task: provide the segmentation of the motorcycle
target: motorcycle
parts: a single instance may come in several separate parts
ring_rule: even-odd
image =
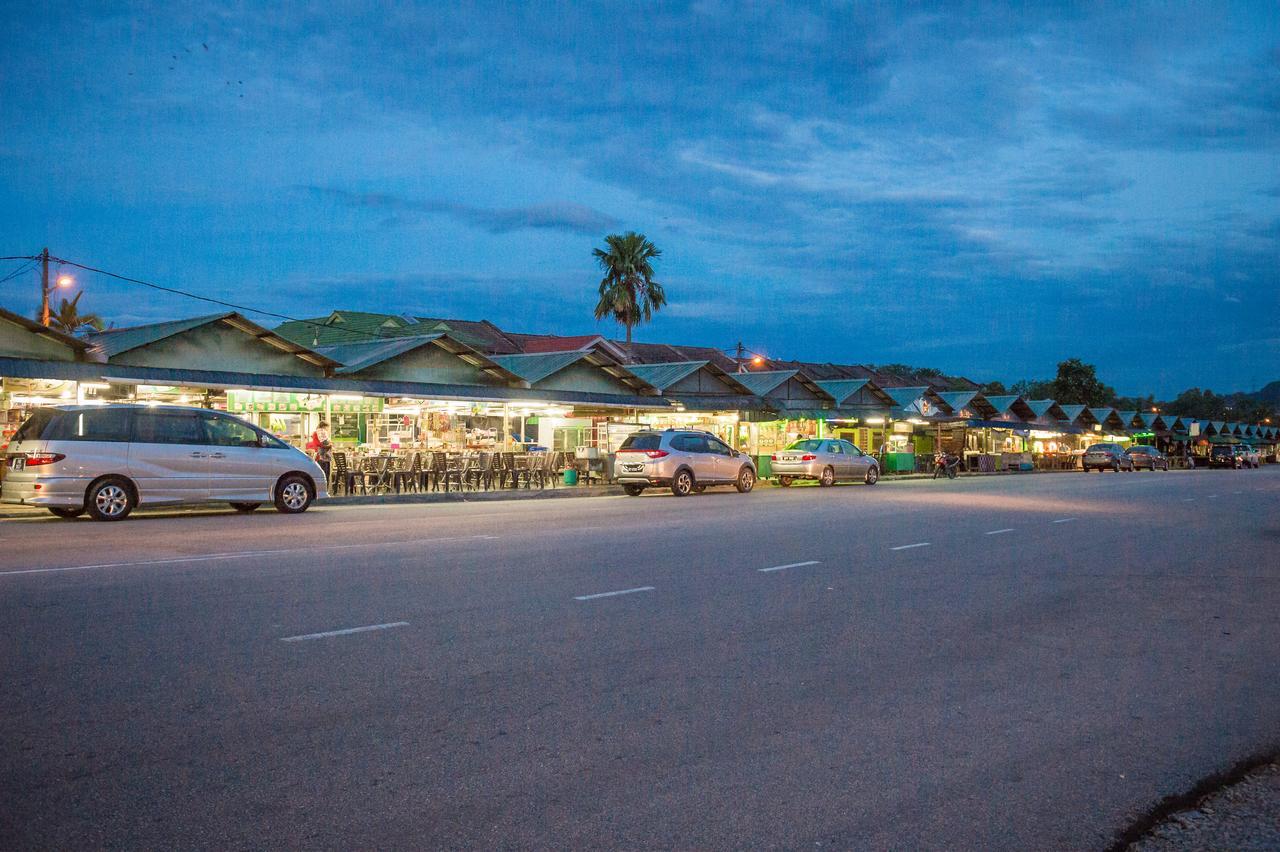
[[[937,479],[940,474],[944,474],[948,478],[954,480],[958,475],[961,459],[958,455],[954,455],[943,452],[935,453],[934,460],[934,464],[933,479]]]

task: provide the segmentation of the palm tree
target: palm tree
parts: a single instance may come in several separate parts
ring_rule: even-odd
[[[613,234],[605,238],[607,249],[596,248],[592,251],[605,275],[599,285],[600,298],[594,312],[597,320],[611,316],[626,327],[626,344],[631,345],[633,326],[651,320],[653,312],[666,304],[665,292],[660,284],[654,280],[652,262],[661,256],[661,251],[642,234],[629,232],[621,235]]]
[[[56,311],[50,315],[50,324],[54,329],[69,334],[74,334],[81,329],[87,327],[100,331],[105,326],[102,320],[97,314],[80,314],[78,310],[78,301],[83,294],[83,290],[70,300],[62,298]]]

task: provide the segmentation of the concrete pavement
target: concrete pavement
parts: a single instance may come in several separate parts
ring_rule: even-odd
[[[1280,727],[1280,560],[1280,469],[1010,477],[815,489],[472,505],[321,507],[300,517],[225,513],[139,518],[112,525],[38,518],[0,522],[0,628],[4,637],[0,780],[10,799],[0,811],[0,843],[32,847],[626,847],[1099,848],[1144,807],[1276,741]]]

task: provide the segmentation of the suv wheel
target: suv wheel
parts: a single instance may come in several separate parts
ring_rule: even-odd
[[[756,480],[756,476],[754,472],[750,467],[744,466],[739,473],[735,485],[736,488],[739,493],[749,493],[753,488]]]
[[[644,486],[635,484],[627,484],[623,486],[624,488],[624,493],[629,496],[640,496],[646,488]]]
[[[287,514],[295,514],[304,512],[310,505],[313,499],[311,490],[305,479],[300,474],[291,474],[285,476],[278,482],[274,502],[276,507],[279,512]]]
[[[83,515],[86,511],[84,507],[49,507],[49,511],[53,514],[61,518],[68,519],[72,519]]]
[[[678,497],[682,497],[689,496],[694,490],[696,486],[692,473],[687,469],[680,469],[675,475],[672,480],[671,487],[672,493]]]
[[[92,485],[86,494],[86,511],[96,521],[115,521],[122,520],[128,516],[135,506],[135,500],[128,484],[124,479],[117,477],[108,477]]]
[[[819,481],[819,486],[832,486],[835,482],[835,473],[833,468],[827,465],[822,472]]]

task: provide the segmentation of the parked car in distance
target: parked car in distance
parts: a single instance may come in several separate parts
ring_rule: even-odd
[[[1209,466],[1239,469],[1247,467],[1259,467],[1261,463],[1260,454],[1252,448],[1242,444],[1220,444],[1212,446],[1209,457]]]
[[[880,474],[878,461],[865,453],[849,441],[837,439],[803,439],[794,442],[783,450],[771,456],[772,474],[784,488],[797,480],[814,480],[823,486],[830,486],[839,481],[858,481],[873,485],[877,482]]]
[[[1153,446],[1145,445],[1134,445],[1125,450],[1125,454],[1130,458],[1135,469],[1161,470],[1169,471],[1169,459],[1165,454]]]
[[[629,496],[638,496],[648,487],[669,487],[674,495],[682,497],[714,485],[733,485],[741,493],[750,492],[755,485],[757,474],[754,462],[746,455],[731,448],[713,434],[701,431],[668,429],[664,431],[639,431],[628,436],[618,451],[615,464],[615,477]]]
[[[1094,469],[1101,471],[1106,469],[1110,469],[1118,473],[1122,469],[1132,472],[1135,468],[1133,459],[1126,455],[1123,447],[1114,443],[1100,443],[1092,445],[1086,449],[1082,460],[1083,468],[1086,473]]]
[[[242,513],[252,511],[265,502],[272,502],[282,514],[303,513],[316,498],[327,496],[327,481],[320,467],[304,453],[245,421],[221,412],[189,407],[124,405],[73,405],[36,409],[17,430],[4,457],[7,469],[0,496],[0,502],[42,506],[60,517],[71,518],[87,513],[97,521],[124,520],[138,505],[226,502]]]

